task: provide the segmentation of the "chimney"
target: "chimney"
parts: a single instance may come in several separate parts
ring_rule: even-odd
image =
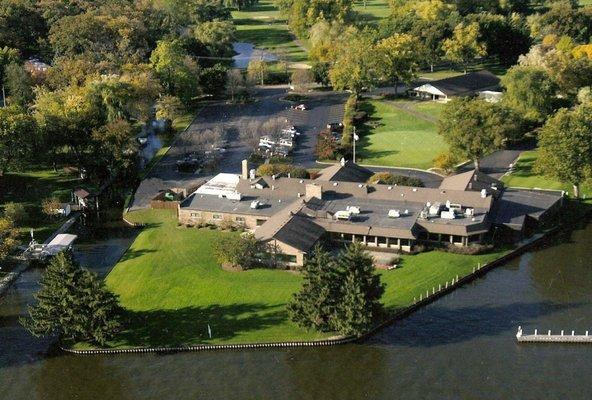
[[[248,161],[249,160],[245,159],[243,160],[242,161],[242,172],[241,177],[246,180],[249,179],[249,174]]]
[[[322,186],[314,183],[310,183],[305,185],[305,200],[308,201],[313,198],[323,199],[322,198],[322,192],[323,194]]]

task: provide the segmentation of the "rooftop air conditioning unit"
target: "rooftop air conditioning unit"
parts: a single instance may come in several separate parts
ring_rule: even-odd
[[[255,200],[250,203],[250,208],[253,209],[258,209],[260,205],[260,202],[256,200]]]
[[[347,206],[346,209],[348,211],[352,214],[356,215],[360,214],[360,208],[357,206]]]
[[[440,215],[441,218],[444,219],[449,219],[451,220],[456,218],[456,215],[454,211],[442,211]]]
[[[388,211],[388,217],[391,218],[399,218],[400,216],[400,212],[401,211],[392,209]]]
[[[486,198],[487,196],[487,191],[486,189],[482,189],[481,192],[481,196],[482,198]]]
[[[337,211],[334,215],[337,220],[350,220],[351,218],[351,213],[350,211],[340,210],[342,211]]]
[[[432,216],[437,216],[440,211],[441,206],[440,203],[433,203],[429,208],[429,215]]]
[[[465,211],[465,216],[470,217],[468,216],[473,216],[474,214],[474,209],[472,208],[467,208]]]
[[[236,200],[240,201],[242,198],[242,194],[238,192],[233,192],[226,195],[227,199],[232,200]]]

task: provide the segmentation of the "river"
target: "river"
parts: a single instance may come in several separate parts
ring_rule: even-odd
[[[591,397],[592,345],[517,344],[515,338],[516,328],[521,324],[528,334],[535,328],[542,330],[592,330],[592,224],[585,229],[574,231],[570,241],[540,250],[530,252],[430,305],[383,331],[367,342],[329,348],[209,352],[156,355],[93,356],[45,355],[48,342],[32,338],[18,325],[17,316],[24,313],[40,275],[38,270],[28,270],[0,303],[0,399],[238,399],[546,399],[587,399]],[[98,272],[106,273],[104,264]]]

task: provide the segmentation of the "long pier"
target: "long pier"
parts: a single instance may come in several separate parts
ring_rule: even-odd
[[[535,343],[588,343],[592,344],[592,335],[589,335],[589,331],[586,331],[584,335],[576,335],[572,329],[571,334],[565,334],[564,330],[561,330],[560,334],[552,334],[550,329],[546,333],[539,333],[537,328],[534,330],[534,334],[524,334],[521,327],[519,327],[516,336],[518,342]]]

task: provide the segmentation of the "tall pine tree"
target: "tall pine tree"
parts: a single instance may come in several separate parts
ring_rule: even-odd
[[[119,307],[116,296],[107,290],[103,281],[74,261],[70,253],[62,252],[55,256],[51,261],[41,279],[41,288],[35,296],[37,304],[29,308],[29,318],[20,320],[22,324],[35,336],[57,335],[60,339],[71,342],[86,341],[102,345],[119,329]]]
[[[303,268],[304,282],[301,291],[295,294],[292,301],[288,305],[288,311],[292,320],[302,327],[309,328],[313,328],[320,331],[326,331],[331,330],[330,321],[335,312],[336,303],[338,300],[338,290],[339,276],[332,258],[321,246],[317,245],[314,250],[312,257],[309,258]]]
[[[341,253],[337,260],[337,264],[341,274],[340,297],[339,305],[336,309],[336,314],[332,320],[333,330],[346,335],[360,335],[371,326],[374,319],[382,313],[383,305],[379,302],[384,290],[384,285],[381,284],[379,275],[375,273],[372,257],[365,251],[362,244],[358,242],[354,242]]]
[[[360,243],[353,243],[336,258],[324,251],[321,247],[317,246],[312,257],[308,259],[303,269],[304,281],[301,291],[295,294],[288,307],[290,318],[300,326],[321,331],[334,331],[344,335],[359,335],[367,330],[375,319],[382,311],[380,300],[385,288],[381,283],[379,275],[375,274],[372,259],[364,250]]]

